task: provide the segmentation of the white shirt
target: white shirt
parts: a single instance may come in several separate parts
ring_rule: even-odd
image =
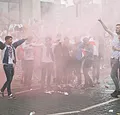
[[[24,59],[27,60],[34,60],[34,48],[33,50],[34,47],[30,45],[32,44],[25,44],[24,47]]]
[[[8,59],[8,64],[14,64],[13,61],[15,57],[14,58],[13,47],[9,46],[11,45],[6,45],[6,46],[2,51],[2,60],[3,60],[6,49],[7,48],[11,48],[13,50],[11,50],[11,54],[9,54],[10,53],[9,51],[8,53],[9,56]],[[11,55],[11,56],[10,57],[10,55]]]
[[[120,48],[120,41],[118,37],[120,37],[118,35],[114,33],[113,35],[112,46],[119,48]],[[111,58],[113,58],[118,59],[120,56],[120,52],[118,51],[114,51],[113,49]]]
[[[9,64],[13,64],[14,57],[13,48],[11,46],[7,46],[10,47],[12,50],[12,57],[9,56],[8,63]]]

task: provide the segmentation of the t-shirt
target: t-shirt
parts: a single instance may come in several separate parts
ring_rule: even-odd
[[[6,51],[7,49],[8,55],[8,64],[13,64],[13,60],[15,60],[14,51],[13,52],[13,47],[9,45],[5,45],[7,46],[3,49],[5,50],[2,50],[2,57],[3,59]]]
[[[8,64],[13,64],[14,56],[13,52],[13,48],[11,46],[7,46],[8,48],[8,53],[9,57],[8,60]]]
[[[113,37],[112,46],[119,48],[120,48],[120,41],[117,34],[113,34]],[[112,56],[110,57],[117,59],[120,57],[120,52],[118,51],[114,51],[114,49],[112,52]]]
[[[34,51],[33,46],[30,45],[32,44],[25,44],[24,49],[24,60],[34,60]]]

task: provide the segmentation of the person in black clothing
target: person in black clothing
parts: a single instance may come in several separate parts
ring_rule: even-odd
[[[63,76],[63,56],[62,43],[61,44],[60,40],[58,40],[56,45],[54,49],[54,56],[55,60],[56,72],[56,81],[57,85],[61,85]]]
[[[65,37],[64,40],[62,47],[63,55],[63,82],[66,84],[68,84],[69,76],[69,70],[70,62],[69,64],[70,60],[70,56],[69,49],[70,51],[69,46],[69,38],[67,37]]]
[[[5,39],[5,43],[2,43],[0,40],[0,48],[2,51],[2,58],[3,68],[5,72],[7,80],[4,84],[0,91],[0,93],[2,96],[3,98],[4,96],[4,92],[7,87],[7,90],[9,99],[15,98],[14,97],[11,91],[11,84],[14,74],[14,64],[16,64],[16,54],[15,49],[25,41],[27,39],[22,39],[17,41],[17,42],[12,43],[12,38],[13,40],[12,36],[6,36]]]

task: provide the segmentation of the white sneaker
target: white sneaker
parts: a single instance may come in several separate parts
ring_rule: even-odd
[[[13,94],[10,94],[8,97],[8,99],[15,99],[15,95],[14,97]]]
[[[2,97],[4,97],[4,92],[2,92],[0,91],[1,98]]]

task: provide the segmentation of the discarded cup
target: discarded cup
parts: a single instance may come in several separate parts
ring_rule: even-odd
[[[35,114],[34,110],[32,113],[31,111],[29,115],[35,115]]]
[[[48,94],[52,94],[52,92],[51,91],[47,91],[44,93]]]
[[[112,113],[113,111],[114,110],[110,110],[108,111]]]
[[[64,92],[64,95],[70,95],[66,92]]]

